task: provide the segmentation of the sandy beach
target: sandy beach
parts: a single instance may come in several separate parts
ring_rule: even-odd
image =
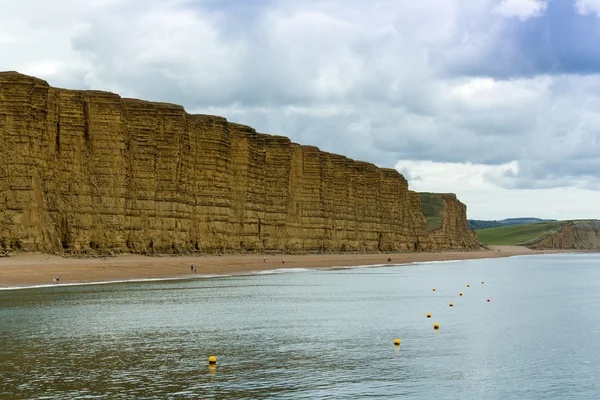
[[[536,251],[518,246],[494,246],[487,250],[464,252],[411,253],[350,254],[269,255],[255,254],[188,256],[168,256],[152,257],[137,255],[120,255],[103,258],[65,258],[58,256],[35,253],[22,253],[0,258],[0,287],[22,287],[51,284],[56,276],[60,276],[59,284],[100,282],[160,278],[191,278],[203,275],[236,274],[283,268],[319,268],[370,265],[391,265],[418,262],[477,259],[564,252],[565,251]],[[190,268],[191,264],[197,268],[195,274]],[[392,261],[388,262],[388,256]]]

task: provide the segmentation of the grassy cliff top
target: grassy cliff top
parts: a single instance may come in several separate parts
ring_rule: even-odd
[[[480,242],[486,245],[526,245],[535,243],[554,233],[559,232],[563,226],[570,221],[557,221],[555,222],[549,222],[510,226],[499,227],[495,228],[480,229],[475,231]]]
[[[421,200],[421,210],[427,221],[427,230],[430,231],[442,228],[443,221],[442,212],[445,206],[445,202],[444,201],[439,194],[426,192],[419,193]]]

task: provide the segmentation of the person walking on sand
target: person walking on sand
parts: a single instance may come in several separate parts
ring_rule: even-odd
[[[197,271],[196,267],[194,267],[193,270],[194,273],[198,272]]]
[[[263,257],[263,262],[266,263],[266,257],[267,256]]]
[[[191,264],[190,269],[192,272],[194,270],[194,266],[195,265]]]
[[[286,263],[285,262],[283,258],[282,259],[282,264]]]

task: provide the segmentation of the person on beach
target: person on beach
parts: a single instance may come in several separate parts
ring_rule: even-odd
[[[9,257],[9,252],[10,251],[6,250],[4,255],[5,257]]]
[[[283,258],[282,259],[282,264],[286,263],[285,262]]]
[[[193,271],[195,274],[197,270],[196,267],[193,267]]]
[[[194,266],[195,265],[191,264],[190,269],[192,271],[194,271]]]
[[[390,262],[392,261],[390,256],[387,261]]]
[[[263,262],[266,263],[266,257],[267,256],[263,257]]]

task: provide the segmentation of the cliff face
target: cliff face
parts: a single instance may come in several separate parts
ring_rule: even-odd
[[[566,221],[559,231],[548,235],[536,243],[526,245],[532,249],[565,249],[588,250],[600,250],[600,221],[596,220],[579,220],[575,221]]]
[[[127,99],[111,93],[96,91],[76,91],[51,88],[45,81],[12,72],[0,73],[0,247],[49,252],[91,252],[103,250],[155,253],[206,252],[248,250],[319,251],[416,251],[474,247],[466,223],[465,209],[455,198],[447,203],[444,228],[436,234],[428,233],[418,194],[408,190],[407,181],[398,172],[293,143],[284,137],[261,134],[246,126],[230,123],[221,117],[187,114],[181,106]]]
[[[476,249],[480,247],[476,234],[468,227],[466,216],[466,205],[459,201],[455,194],[447,193],[443,194],[433,193],[420,193],[422,211],[427,220],[428,240],[433,248],[441,250],[449,250]]]

